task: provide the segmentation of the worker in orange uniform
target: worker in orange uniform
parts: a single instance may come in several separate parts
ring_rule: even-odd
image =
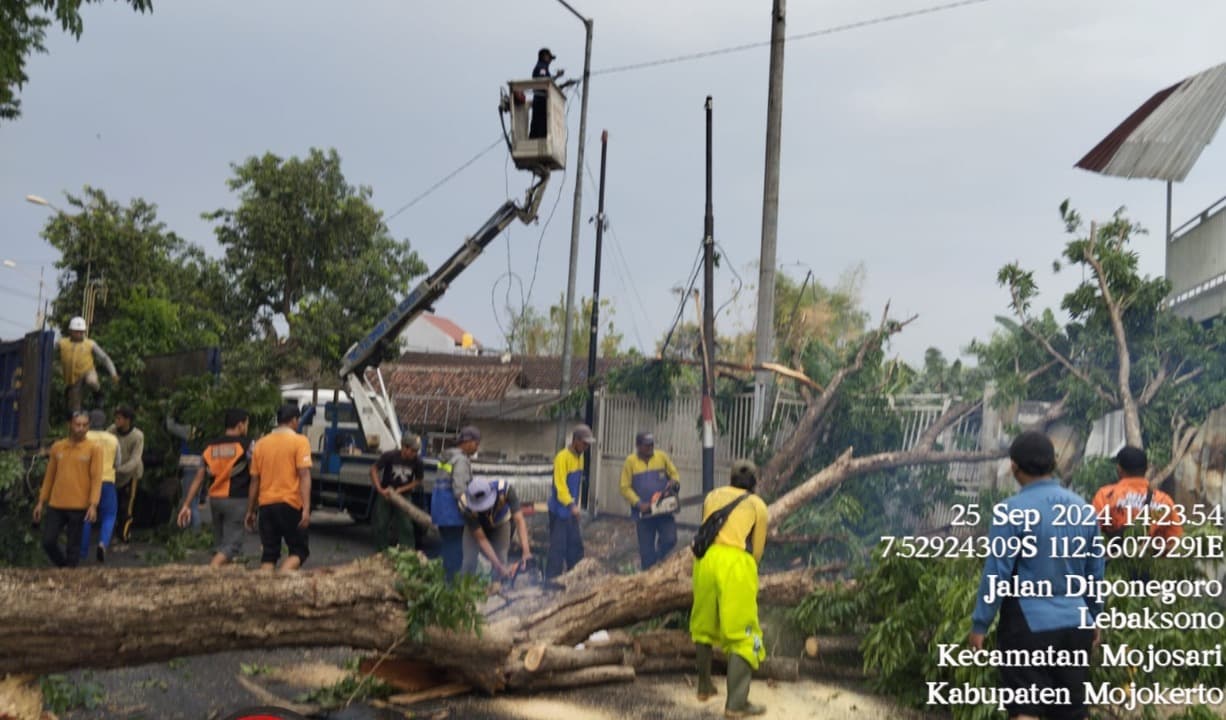
[[[300,412],[297,404],[289,403],[279,407],[277,414],[278,426],[254,444],[252,455],[248,508],[245,524],[248,530],[255,530],[258,512],[259,533],[262,545],[261,570],[273,570],[280,557],[282,540],[288,548],[288,555],[281,567],[282,572],[296,571],[309,557],[307,529],[310,521],[310,504],[312,457],[309,440],[297,431]]]
[[[1116,542],[1132,528],[1137,528],[1137,533],[1151,537],[1175,538],[1182,536],[1183,519],[1175,502],[1166,492],[1152,488],[1146,476],[1148,469],[1147,455],[1143,450],[1132,446],[1125,446],[1115,456],[1118,481],[1101,487],[1093,497],[1092,504],[1100,520],[1100,529],[1110,542]]]

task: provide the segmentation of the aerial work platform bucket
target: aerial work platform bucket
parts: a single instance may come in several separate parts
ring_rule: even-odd
[[[503,108],[511,116],[509,139],[511,147],[511,155],[517,169],[537,171],[561,170],[565,168],[567,135],[565,98],[558,86],[549,78],[509,81],[509,95],[503,97]]]

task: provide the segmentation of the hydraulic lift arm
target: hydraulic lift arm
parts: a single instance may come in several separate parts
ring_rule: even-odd
[[[433,305],[446,291],[453,280],[469,267],[491,242],[517,218],[526,224],[536,219],[549,174],[544,171],[528,191],[522,208],[511,200],[506,201],[457,251],[417,286],[364,337],[352,346],[344,356],[340,374],[347,385],[366,435],[378,435],[380,446],[385,450],[397,447],[400,437],[400,428],[380,375],[378,392],[365,377],[367,367],[377,366],[386,348],[396,341],[403,329],[422,313],[433,309]]]

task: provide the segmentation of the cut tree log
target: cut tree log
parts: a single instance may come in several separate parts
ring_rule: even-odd
[[[387,497],[391,505],[409,517],[412,522],[426,531],[426,541],[430,544],[437,544],[440,540],[438,528],[434,525],[430,514],[413,505],[409,500],[399,493],[390,493]]]
[[[547,674],[533,680],[521,688],[525,690],[533,690],[577,687],[618,682],[632,682],[636,676],[634,668],[624,665],[603,665],[576,670]]]

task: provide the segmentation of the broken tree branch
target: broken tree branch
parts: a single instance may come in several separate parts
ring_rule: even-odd
[[[876,347],[914,320],[915,316],[901,322],[890,321],[888,316],[889,306],[887,302],[878,327],[864,336],[851,362],[836,371],[819,395],[809,402],[794,431],[762,469],[759,479],[759,493],[765,496],[773,496],[781,490],[783,485],[797,470],[816,440],[816,430],[836,398],[843,383],[850,377],[862,369],[869,350]]]

